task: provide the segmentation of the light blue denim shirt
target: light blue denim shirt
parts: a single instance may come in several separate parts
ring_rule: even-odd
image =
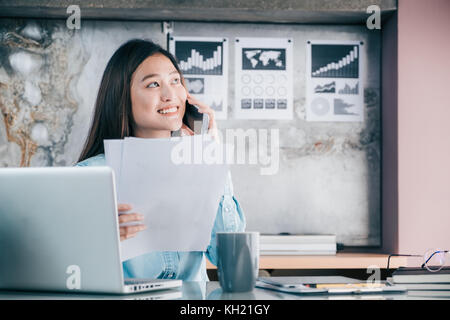
[[[210,243],[204,252],[200,251],[184,252],[151,252],[128,260],[123,262],[124,278],[159,278],[180,279],[190,281],[207,281],[206,265],[205,254],[212,264],[217,265],[216,233],[225,231],[234,232],[240,232],[245,230],[245,218],[242,210],[238,202],[233,195],[233,190],[231,178],[231,174],[228,173],[227,182],[224,189],[224,193],[220,201],[212,231]],[[77,166],[106,166],[105,154],[101,154],[85,160],[77,164]]]

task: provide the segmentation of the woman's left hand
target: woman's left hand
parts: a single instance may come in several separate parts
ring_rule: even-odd
[[[215,119],[215,114],[214,110],[204,103],[200,101],[188,93],[187,96],[188,103],[198,106],[199,110],[197,110],[201,113],[205,113],[209,115],[209,120],[208,133],[212,135],[214,139],[218,139],[217,125]]]

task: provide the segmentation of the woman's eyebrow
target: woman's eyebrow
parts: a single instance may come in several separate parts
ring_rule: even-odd
[[[161,74],[153,73],[151,74],[149,74],[143,77],[141,81],[142,82],[149,78],[155,77],[157,76],[161,76]],[[168,74],[171,75],[176,73],[180,73],[176,70],[174,71],[173,71],[170,73]]]

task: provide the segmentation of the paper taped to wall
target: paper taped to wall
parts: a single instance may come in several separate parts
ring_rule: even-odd
[[[307,66],[306,70],[307,88],[307,121],[364,121],[364,104],[363,85],[362,80],[364,76],[362,41],[317,41],[308,41],[307,46]]]

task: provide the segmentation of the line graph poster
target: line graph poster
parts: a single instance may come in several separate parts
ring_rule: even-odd
[[[359,41],[317,41],[307,41],[307,57],[306,72],[307,80],[306,109],[307,121],[364,121],[364,101],[362,80],[364,75],[362,50],[361,50],[363,43]]]
[[[181,70],[184,76],[186,85],[190,94],[207,104],[215,111],[216,119],[221,119],[223,120],[227,118],[228,94],[228,42],[227,38],[198,37],[183,37],[169,36],[169,51],[176,56]]]
[[[292,119],[293,115],[293,40],[290,38],[236,38],[234,43],[235,47],[235,97],[234,114],[237,119]]]

